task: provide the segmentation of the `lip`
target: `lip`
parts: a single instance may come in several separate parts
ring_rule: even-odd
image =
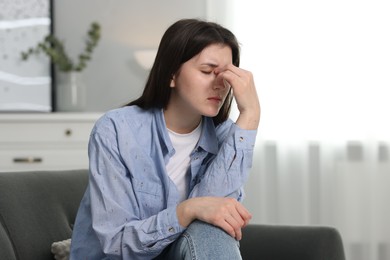
[[[222,100],[223,99],[217,96],[213,96],[215,97],[209,97],[208,100],[216,102],[221,102]]]

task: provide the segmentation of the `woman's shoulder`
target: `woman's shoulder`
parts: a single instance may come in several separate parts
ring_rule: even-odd
[[[115,120],[120,119],[127,119],[137,117],[146,117],[153,114],[153,109],[150,109],[146,110],[134,105],[131,106],[126,106],[110,110],[103,115],[103,117],[109,118]]]
[[[101,118],[96,121],[94,129],[95,132],[116,131],[120,129],[127,128],[136,127],[137,124],[149,122],[153,118],[154,110],[152,109],[146,110],[134,105],[132,106],[127,106],[110,110],[103,114]]]

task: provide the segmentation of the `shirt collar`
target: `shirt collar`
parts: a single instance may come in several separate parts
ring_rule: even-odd
[[[167,129],[165,119],[163,113],[163,109],[154,109],[154,114],[157,126],[157,130],[161,148],[164,156],[165,158],[168,154],[170,158],[174,153],[175,151],[171,142]]]
[[[198,147],[200,147],[204,150],[208,152],[213,154],[217,154],[218,150],[218,143],[217,139],[216,130],[212,118],[208,117],[203,117],[202,128],[202,133],[200,139],[198,143]]]
[[[213,154],[217,154],[218,150],[218,143],[217,139],[216,130],[212,118],[207,117],[203,117],[202,124],[202,132],[197,146],[208,152]],[[170,158],[174,153],[174,149],[169,136],[167,129],[166,124],[163,113],[163,109],[155,109],[154,113],[155,115],[157,125],[157,129],[160,141],[161,146],[164,156],[168,154]]]

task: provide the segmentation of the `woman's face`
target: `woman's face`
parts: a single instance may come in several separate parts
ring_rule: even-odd
[[[224,85],[223,79],[215,72],[215,68],[222,69],[232,62],[232,52],[230,46],[219,44],[212,44],[205,48],[198,54],[183,64],[176,75],[172,79],[171,84],[172,90],[168,106],[188,115],[190,117],[201,115],[212,117],[217,115],[225,100],[229,91],[230,87]]]

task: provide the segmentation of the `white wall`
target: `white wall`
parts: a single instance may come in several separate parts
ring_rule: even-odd
[[[206,0],[195,1],[185,0],[145,1],[123,0],[67,0],[65,1],[54,1],[54,23],[56,35],[61,39],[65,40],[65,45],[72,56],[76,57],[84,47],[83,38],[87,31],[91,22],[96,21],[102,25],[102,38],[93,56],[84,73],[84,77],[87,87],[87,111],[103,111],[120,106],[139,96],[144,86],[147,74],[134,60],[134,50],[156,48],[162,35],[169,25],[180,18],[206,18]]]
[[[241,67],[253,71],[261,102],[262,116],[255,151],[253,168],[246,189],[247,196],[245,204],[253,214],[252,223],[315,225],[328,225],[336,227],[342,235],[347,259],[358,260],[390,260],[389,206],[390,160],[390,126],[388,118],[389,105],[390,67],[390,2],[385,0],[337,0],[311,1],[307,0],[247,1],[230,0],[232,13],[224,15],[231,18],[232,28],[242,45]]]

